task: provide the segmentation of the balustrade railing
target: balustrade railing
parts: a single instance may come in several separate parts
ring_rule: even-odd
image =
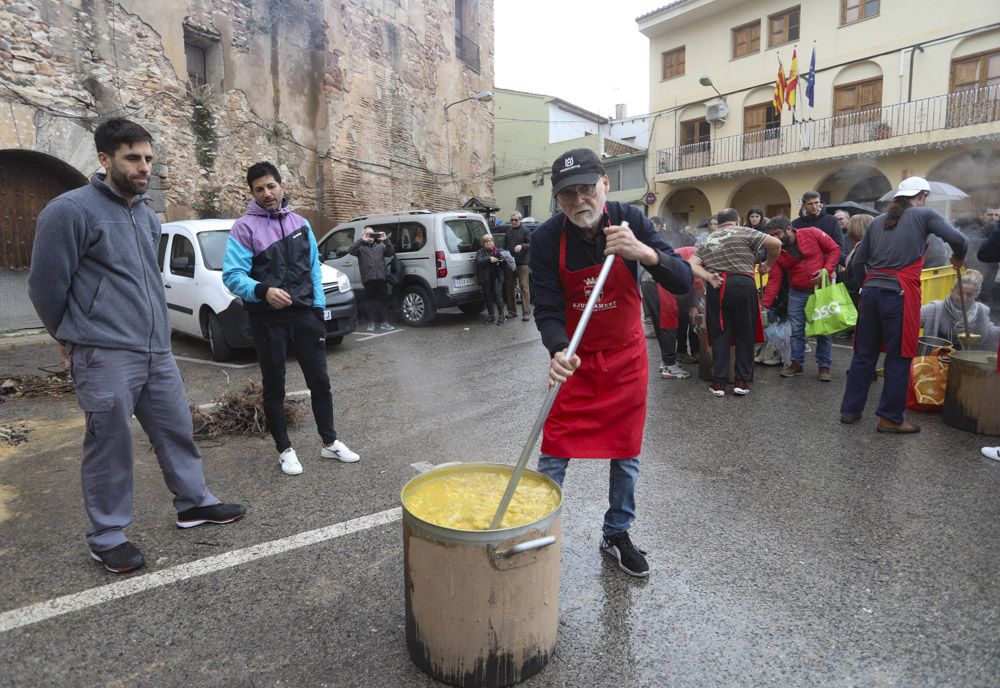
[[[897,137],[911,134],[1000,121],[1000,84],[873,109],[814,120],[803,120],[794,124],[721,138],[657,151],[657,173],[666,173],[763,158]]]

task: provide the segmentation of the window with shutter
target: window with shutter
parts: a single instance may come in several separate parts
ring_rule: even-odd
[[[863,141],[886,138],[892,134],[888,124],[880,121],[882,102],[882,77],[875,78],[834,87],[834,114],[833,129],[834,145],[843,145]]]
[[[951,127],[983,123],[1000,120],[1000,51],[991,51],[952,60],[951,69],[951,94],[948,99],[947,126]]]

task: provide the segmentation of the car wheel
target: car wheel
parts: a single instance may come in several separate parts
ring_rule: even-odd
[[[411,326],[420,327],[428,325],[434,318],[436,311],[427,289],[418,285],[411,285],[404,290],[400,305],[401,316],[404,322]]]
[[[475,315],[481,313],[485,305],[483,302],[476,302],[474,303],[467,303],[458,305],[461,312],[467,315]]]
[[[234,351],[225,338],[225,334],[220,320],[217,315],[213,313],[209,313],[208,318],[208,337],[213,360],[221,362],[231,360],[234,355]]]

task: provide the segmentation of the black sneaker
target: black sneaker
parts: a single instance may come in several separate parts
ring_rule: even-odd
[[[91,550],[90,554],[93,559],[102,563],[108,571],[120,574],[127,573],[141,568],[145,562],[144,557],[137,547],[127,541],[109,550],[101,551]]]
[[[638,577],[647,577],[649,573],[649,566],[644,556],[646,552],[634,546],[627,532],[621,532],[608,536],[604,536],[601,543],[601,549],[610,556],[616,559],[620,568],[630,575]]]
[[[215,505],[192,508],[178,513],[176,524],[180,528],[190,528],[208,523],[219,524],[224,524],[236,521],[245,516],[245,509],[242,505],[221,503]]]

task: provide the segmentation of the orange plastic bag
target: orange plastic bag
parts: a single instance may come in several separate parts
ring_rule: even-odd
[[[906,407],[915,410],[926,411],[941,410],[944,405],[950,355],[953,350],[949,347],[941,347],[932,351],[929,355],[913,357],[911,366],[910,383],[907,396]]]

